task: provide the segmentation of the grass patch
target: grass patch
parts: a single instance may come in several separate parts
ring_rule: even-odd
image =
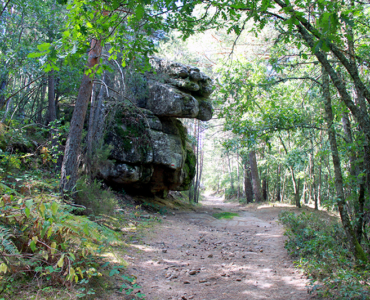
[[[218,213],[214,213],[212,216],[217,219],[232,219],[237,216],[239,216],[239,214],[238,213],[228,212],[222,212]]]

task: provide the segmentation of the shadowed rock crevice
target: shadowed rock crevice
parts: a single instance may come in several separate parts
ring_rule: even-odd
[[[116,188],[137,193],[165,196],[169,190],[179,191],[188,189],[195,174],[196,159],[188,139],[187,130],[178,118],[196,118],[203,121],[211,120],[213,111],[209,98],[213,87],[212,80],[197,68],[153,57],[149,60],[153,67],[152,71],[142,75],[134,75],[138,78],[130,85],[132,100],[137,105],[125,105],[115,110],[111,117],[110,128],[104,138],[104,143],[112,149],[109,157],[113,163],[104,165],[100,169],[100,176],[107,184]]]

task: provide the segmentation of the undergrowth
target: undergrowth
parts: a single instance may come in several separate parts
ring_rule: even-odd
[[[301,268],[308,274],[311,281],[311,292],[316,292],[322,297],[326,299],[369,299],[370,295],[368,286],[369,284],[369,266],[357,266],[348,248],[344,230],[342,226],[339,222],[320,219],[316,214],[303,212],[297,216],[295,213],[284,211],[279,216],[280,221],[285,225],[286,229],[285,235],[288,237],[285,246],[292,256],[297,258],[296,265]]]
[[[124,242],[137,230],[141,228],[141,223],[150,223],[151,219],[141,220],[136,208],[127,213],[127,209],[119,206],[116,195],[111,191],[102,189],[98,181],[89,182],[83,177],[77,184],[77,197],[67,201],[58,195],[59,181],[55,168],[59,154],[53,150],[52,145],[45,138],[47,134],[33,130],[28,132],[31,127],[12,127],[0,128],[0,299],[93,299],[98,295],[108,300],[112,293],[119,292],[141,300],[144,296],[136,282],[136,277],[126,274],[125,261],[115,259],[112,261],[107,253],[115,255],[128,245]]]

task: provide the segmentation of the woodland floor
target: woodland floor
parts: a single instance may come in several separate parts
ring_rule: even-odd
[[[284,245],[283,227],[278,222],[278,214],[283,210],[296,211],[294,207],[289,206],[253,205],[244,206],[234,203],[227,203],[216,197],[208,196],[202,202],[202,206],[191,212],[179,211],[168,213],[161,223],[145,231],[140,239],[132,243],[130,249],[125,258],[130,264],[127,271],[137,277],[137,283],[142,287],[140,291],[146,295],[145,300],[183,299],[208,300],[271,299],[312,299],[313,295],[307,294],[308,279],[293,266],[292,260],[288,255]],[[230,220],[213,218],[212,213],[223,212],[236,212],[240,215]]]

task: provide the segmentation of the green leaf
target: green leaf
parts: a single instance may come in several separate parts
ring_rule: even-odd
[[[109,274],[110,278],[111,277],[115,275],[120,273],[120,271],[116,269],[112,269]]]
[[[58,203],[54,201],[52,204],[51,209],[54,215],[56,214],[59,208],[59,207]]]
[[[33,252],[35,252],[35,251],[37,248],[36,244],[34,240],[32,240],[30,244],[30,247]]]
[[[136,8],[135,13],[137,19],[142,19],[142,18],[144,15],[145,9],[143,5],[139,4]]]
[[[37,46],[38,50],[41,51],[45,51],[49,50],[49,49],[51,45],[50,43],[44,43],[42,44]]]
[[[4,273],[5,274],[6,273],[8,268],[6,264],[4,263],[3,262],[0,266],[0,273]]]
[[[39,210],[42,216],[44,216],[45,208],[46,210],[44,203],[41,203],[40,208],[39,206]]]
[[[35,53],[31,53],[26,56],[29,58],[35,58],[40,57],[46,55],[46,54],[44,51],[43,53],[39,52],[33,52]]]

